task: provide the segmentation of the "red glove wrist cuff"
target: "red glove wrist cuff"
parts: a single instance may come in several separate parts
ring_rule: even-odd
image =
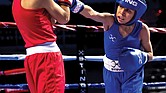
[[[71,6],[72,4],[72,0],[58,0],[58,3]]]

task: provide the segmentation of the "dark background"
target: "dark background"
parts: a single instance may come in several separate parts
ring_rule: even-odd
[[[0,53],[1,55],[6,54],[25,54],[24,42],[23,41],[17,28],[0,28]],[[166,22],[165,18],[166,14],[165,1],[163,0],[147,0],[148,8],[146,12],[142,18],[140,19],[143,21],[150,27],[166,27]],[[88,32],[89,30],[93,30],[95,29],[90,29],[84,28],[85,32],[85,33],[81,34],[83,35],[83,39],[81,45],[85,50],[85,55],[95,56],[104,55],[103,46],[103,33],[101,32]],[[78,46],[78,39],[79,37],[77,32],[75,32],[67,30],[57,30],[56,28],[55,33],[56,33],[58,37],[58,41],[57,42],[64,56],[65,55],[73,55],[73,56],[77,55]],[[165,61],[161,61],[163,62],[159,62],[147,63],[145,67],[145,82],[162,82],[160,81],[166,82],[166,65]],[[99,83],[103,82],[102,75],[103,62],[96,62],[86,61],[84,64],[84,68],[86,69],[87,73],[87,82],[90,83]],[[166,56],[166,34],[160,33],[151,33],[151,40],[155,56]],[[80,71],[79,61],[66,61],[65,63],[66,79],[66,83],[79,83]],[[95,10],[99,11],[100,12],[107,12],[114,13],[114,0],[81,0],[84,2],[89,5]],[[0,22],[14,22],[11,11],[11,8],[12,0],[0,0]],[[87,19],[82,16],[78,14],[73,14],[72,12],[70,22],[66,24],[78,25],[101,26],[102,24],[94,21],[90,19]],[[25,73],[20,75],[8,76],[0,76],[0,84],[11,84],[26,83],[25,77]],[[9,60],[4,61],[0,60],[0,71],[1,71],[18,68],[22,68],[23,66],[23,61],[7,61]],[[90,89],[89,88],[88,93],[104,93],[104,89],[97,89],[93,88],[95,89]],[[149,92],[157,93],[163,90],[150,90],[144,89],[143,92],[146,93],[151,93]],[[74,89],[72,90],[66,90],[66,93],[80,93],[78,89]],[[5,91],[0,91],[2,93]]]
[[[154,27],[165,27],[166,25],[165,17],[166,13],[166,8],[165,3],[166,1],[164,0],[146,0],[147,2],[148,8],[146,12],[142,18],[143,21],[148,24],[148,26],[152,27],[156,26]],[[84,3],[89,5],[94,9],[100,12],[107,12],[114,13],[114,5],[115,0],[82,0]],[[11,7],[12,3],[13,0],[1,0],[0,3],[0,21],[7,21],[14,22],[11,11]],[[72,15],[71,17],[71,21],[67,24],[73,24],[90,25],[101,25],[101,24],[96,22],[89,19],[87,19],[78,14],[70,14]]]

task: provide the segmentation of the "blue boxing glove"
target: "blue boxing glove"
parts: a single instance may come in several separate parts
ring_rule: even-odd
[[[148,54],[138,49],[131,48],[127,47],[124,47],[122,50],[121,54],[119,56],[119,63],[121,68],[125,71],[136,71],[140,68],[147,62],[148,62]]]
[[[85,4],[79,0],[73,0],[72,4],[70,8],[70,10],[74,13],[80,13],[84,8],[84,6]]]

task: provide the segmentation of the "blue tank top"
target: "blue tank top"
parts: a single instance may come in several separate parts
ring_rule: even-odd
[[[141,43],[139,39],[139,35],[142,28],[142,23],[143,22],[140,21],[136,22],[136,24],[133,30],[128,36],[124,37],[121,36],[123,35],[121,35],[119,30],[119,26],[115,21],[112,26],[112,28],[111,26],[109,30],[104,32],[104,50],[107,58],[109,58],[113,60],[118,60],[118,57],[123,47],[130,47],[138,49],[141,49]]]

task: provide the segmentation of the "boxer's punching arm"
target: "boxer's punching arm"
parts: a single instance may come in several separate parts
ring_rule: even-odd
[[[95,21],[99,22],[104,23],[108,22],[108,18],[112,18],[113,19],[112,15],[113,17],[113,14],[107,13],[100,13],[96,11],[89,6],[88,5],[84,5],[84,9],[80,12],[80,14],[87,18],[89,18]]]
[[[58,23],[63,24],[67,23],[70,19],[70,10],[69,6],[65,4],[59,5],[54,1],[52,0],[43,0],[42,3],[43,8],[45,8],[55,20],[57,20]]]

